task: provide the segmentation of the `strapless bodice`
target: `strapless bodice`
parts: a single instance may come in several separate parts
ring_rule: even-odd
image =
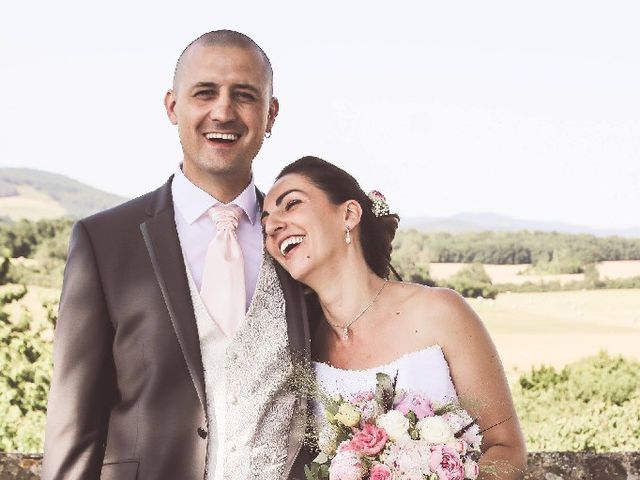
[[[393,378],[398,373],[397,388],[421,392],[427,396],[433,401],[441,403],[449,403],[458,399],[450,375],[449,366],[439,345],[433,345],[424,349],[406,354],[399,358],[387,364],[362,370],[347,370],[336,368],[325,363],[313,362],[313,366],[317,381],[327,394],[340,394],[344,397],[366,390],[374,390],[376,385],[376,373],[381,372],[388,374]]]

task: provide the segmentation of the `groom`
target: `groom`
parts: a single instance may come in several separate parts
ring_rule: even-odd
[[[206,479],[303,478],[301,449],[305,422],[305,399],[295,397],[287,387],[297,352],[309,352],[309,334],[301,288],[263,253],[260,214],[262,195],[253,184],[252,163],[272,128],[278,112],[278,100],[272,96],[272,69],[266,54],[248,36],[225,29],[204,34],[189,45],[178,59],[172,88],[164,97],[168,118],[177,126],[183,152],[182,168],[158,190],[76,223],[72,235],[54,342],[54,371],[49,399],[42,478],[46,479]]]

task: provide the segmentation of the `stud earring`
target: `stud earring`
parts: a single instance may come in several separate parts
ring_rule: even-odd
[[[347,225],[346,227],[345,240],[346,244],[351,244],[350,228]]]

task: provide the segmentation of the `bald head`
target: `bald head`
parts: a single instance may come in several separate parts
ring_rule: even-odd
[[[208,47],[217,46],[242,48],[256,52],[263,62],[265,71],[269,84],[269,93],[272,94],[273,90],[273,70],[269,59],[264,51],[248,36],[232,30],[217,30],[205,33],[190,43],[182,52],[178,60],[174,71],[173,82],[173,89],[177,90],[180,77],[182,73],[185,58],[188,56],[190,51],[196,47]]]

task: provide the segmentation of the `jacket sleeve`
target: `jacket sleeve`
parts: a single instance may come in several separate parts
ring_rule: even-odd
[[[49,396],[45,434],[44,456],[41,478],[45,480],[63,479],[67,480],[80,479],[87,480],[99,478],[104,454],[109,413],[116,390],[115,386],[112,347],[114,329],[110,319],[93,248],[86,226],[80,221],[73,228],[65,271],[58,318],[54,333],[53,374]]]

